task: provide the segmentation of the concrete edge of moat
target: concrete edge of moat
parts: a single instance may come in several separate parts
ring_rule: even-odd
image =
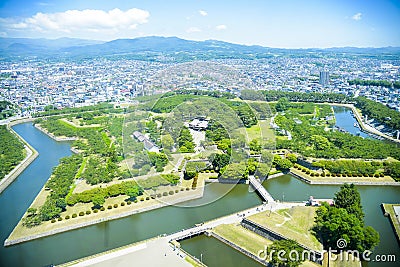
[[[195,190],[196,194],[193,194],[184,198],[180,198],[174,199],[170,201],[159,202],[155,204],[149,205],[149,206],[131,210],[129,211],[106,217],[72,225],[55,229],[37,234],[14,239],[7,238],[4,243],[5,247],[14,245],[53,235],[90,226],[97,224],[130,216],[136,214],[145,212],[172,205],[191,200],[202,198],[204,193],[204,186]],[[9,237],[13,234],[11,233]],[[14,233],[15,227],[13,231]]]
[[[23,171],[38,157],[39,153],[23,138],[17,132],[12,129],[12,126],[23,123],[33,121],[32,117],[27,119],[16,120],[9,122],[6,127],[9,131],[13,134],[24,144],[24,148],[27,154],[26,154],[25,158],[6,175],[0,181],[0,194],[10,185],[14,182]]]

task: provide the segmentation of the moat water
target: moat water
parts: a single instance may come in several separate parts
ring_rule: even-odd
[[[236,186],[223,197],[206,205],[188,208],[178,207],[167,207],[63,233],[39,239],[9,247],[0,246],[0,266],[43,266],[62,263],[159,235],[165,233],[171,233],[181,229],[191,227],[198,223],[242,210],[262,203],[256,193],[250,193],[246,184]],[[56,142],[38,130],[29,123],[15,125],[13,129],[17,132],[39,152],[39,156],[0,196],[0,204],[3,214],[0,218],[0,242],[4,242],[49,177],[53,167],[57,165],[60,158],[71,155],[69,142]],[[366,224],[374,227],[380,233],[381,242],[374,252],[381,254],[395,254],[400,262],[400,250],[389,221],[381,212],[380,203],[400,203],[400,187],[376,186],[358,186],[361,195],[365,216]],[[332,198],[339,186],[322,186],[306,184],[289,175],[264,182],[264,185],[274,198],[286,201],[304,201],[311,195],[318,198]],[[222,184],[216,184],[207,187],[203,200],[193,200],[186,204],[195,205],[207,199],[212,200],[223,194],[227,186]],[[399,266],[395,263],[371,263],[366,266]],[[223,257],[238,257],[233,255],[237,252],[229,248],[221,248],[225,251],[232,251]],[[249,259],[243,258],[250,264],[259,264]],[[214,246],[223,246],[219,241],[215,240]],[[232,261],[228,266],[238,266],[236,261]],[[217,266],[210,262],[209,266]],[[204,259],[209,257],[204,253]],[[202,245],[199,243],[200,251]]]

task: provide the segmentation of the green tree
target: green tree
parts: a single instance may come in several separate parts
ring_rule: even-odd
[[[248,177],[248,173],[247,164],[244,162],[240,162],[242,163],[232,163],[227,165],[223,168],[221,169],[220,173],[222,174],[222,178],[229,179],[239,179],[246,178]]]
[[[284,97],[280,98],[277,102],[276,106],[276,110],[279,112],[287,110],[290,106],[290,104],[288,100],[288,98]]]
[[[215,154],[211,154],[208,159],[212,164],[216,170],[220,170],[225,167],[225,166],[229,164],[230,158],[230,156],[226,154],[219,154],[213,153]]]
[[[277,169],[284,170],[284,171],[289,169],[294,166],[293,165],[293,164],[290,160],[281,158],[279,155],[275,155],[274,158],[274,163]]]
[[[272,245],[268,249],[268,254],[271,255],[270,262],[273,266],[282,267],[296,267],[301,265],[304,260],[301,257],[304,250],[296,241],[292,240],[286,240],[275,240]]]
[[[292,153],[288,153],[286,156],[287,159],[293,163],[296,163],[297,161],[297,157],[296,155]]]
[[[345,184],[341,187],[340,191],[335,194],[335,206],[330,206],[326,203],[316,210],[315,224],[313,228],[316,235],[321,241],[326,249],[330,248],[337,249],[337,241],[344,238],[347,242],[346,250],[357,250],[361,252],[368,250],[372,250],[379,242],[379,233],[369,226],[364,227],[363,213],[361,207],[359,194],[354,185]]]
[[[361,199],[360,195],[357,189],[354,184],[346,184],[342,185],[339,191],[335,193],[334,202],[335,200],[335,206],[339,208],[343,208],[346,209],[349,214],[353,214],[362,221],[363,221],[364,215],[362,210]]]
[[[174,145],[174,141],[171,135],[169,134],[165,134],[167,135],[163,135],[161,139],[162,145],[164,149],[167,149],[172,150],[172,149]]]
[[[129,199],[133,199],[135,198],[141,193],[139,187],[135,186],[133,187],[131,187],[127,189],[126,194],[131,198]]]
[[[95,207],[100,207],[105,203],[105,199],[103,195],[98,194],[96,195],[92,198],[92,202]]]
[[[189,152],[194,152],[194,149],[195,145],[193,142],[193,138],[191,134],[189,129],[186,127],[184,127],[181,131],[180,135],[178,138],[178,143],[180,150],[180,152],[184,153]]]
[[[326,150],[330,148],[330,144],[329,140],[325,137],[320,135],[312,135],[310,139],[312,143],[313,146],[314,144],[315,149],[320,150]]]
[[[261,152],[261,149],[262,147],[258,139],[254,139],[250,141],[249,146],[250,150],[253,151],[257,152]]]

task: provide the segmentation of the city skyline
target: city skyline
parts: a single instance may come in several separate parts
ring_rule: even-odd
[[[283,48],[320,48],[353,46],[358,47],[373,47],[400,46],[400,35],[396,25],[400,25],[400,1],[322,1],[250,1],[237,1],[233,4],[226,1],[213,2],[209,1],[168,1],[168,4],[160,1],[135,1],[127,3],[123,1],[58,1],[57,3],[20,0],[16,1],[3,1],[0,5],[0,37],[56,38],[67,37],[107,41],[115,39],[149,36],[175,36],[186,39],[200,41],[212,39],[241,44]]]

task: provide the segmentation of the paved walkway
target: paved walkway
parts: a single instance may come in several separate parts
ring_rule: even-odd
[[[165,236],[150,240],[146,242],[103,255],[82,261],[72,266],[90,266],[101,267],[112,266],[125,267],[143,264],[150,266],[192,266],[185,259],[185,254],[178,249],[174,249],[172,245],[168,242],[172,240],[179,240],[188,236],[194,235],[222,224],[227,224],[238,223],[245,217],[253,215],[263,211],[289,208],[295,206],[302,206],[306,204],[302,203],[282,203],[274,202],[267,204],[263,204],[237,213],[222,217],[216,219],[208,222],[202,223],[192,228],[182,230],[178,232]]]
[[[193,266],[185,260],[185,254],[174,249],[170,246],[168,237],[162,237],[157,239],[131,247],[90,259],[72,266],[90,266],[103,267],[116,266],[120,267],[127,266],[154,266],[178,267],[182,266],[187,267]]]

